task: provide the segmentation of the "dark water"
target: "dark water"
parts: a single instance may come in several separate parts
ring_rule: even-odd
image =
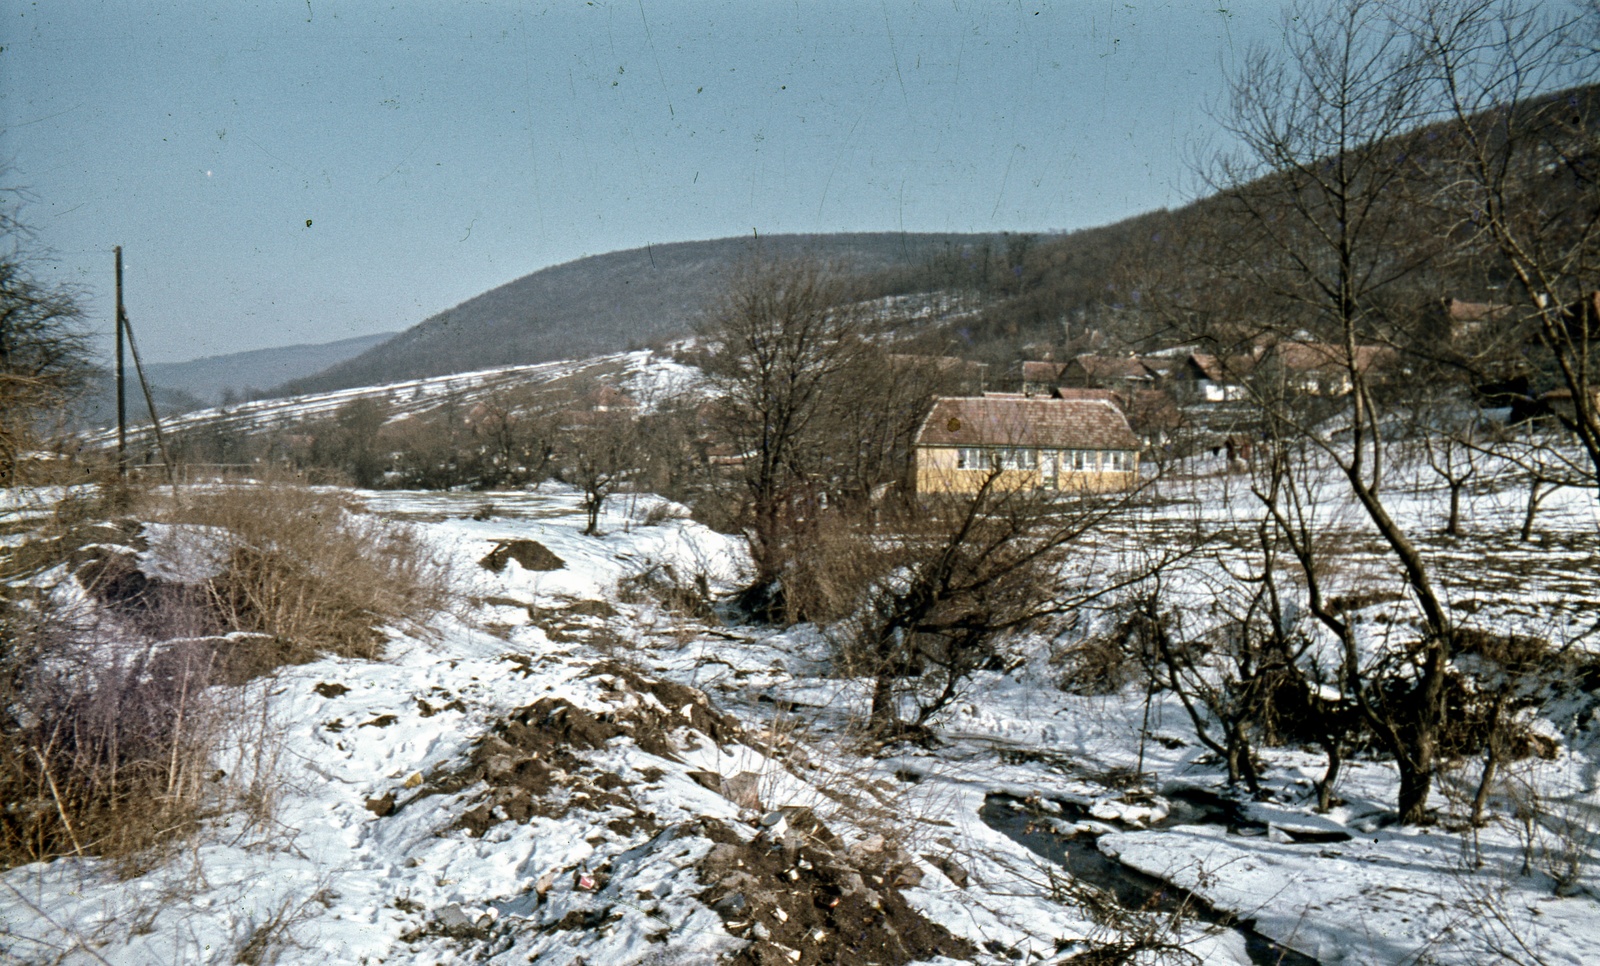
[[[1317,960],[1272,941],[1254,930],[1248,920],[1238,920],[1186,891],[1122,864],[1100,852],[1094,834],[1062,835],[1040,820],[1047,818],[1070,823],[1091,817],[1085,811],[1065,802],[1061,814],[1035,811],[1014,796],[989,795],[979,814],[985,824],[1061,867],[1077,879],[1106,890],[1126,909],[1170,913],[1184,906],[1202,921],[1231,928],[1243,935],[1250,960],[1257,966],[1320,966]],[[1201,792],[1173,800],[1173,811],[1162,824],[1225,824],[1243,834],[1263,834],[1266,828],[1238,821],[1238,811],[1226,800]]]

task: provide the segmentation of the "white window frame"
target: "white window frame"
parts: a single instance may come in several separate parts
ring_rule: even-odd
[[[991,449],[984,447],[957,447],[957,469],[966,470],[978,470],[987,471],[994,467],[996,455]]]
[[[1010,447],[1000,450],[1001,460],[1000,464],[1002,469],[1014,471],[1030,471],[1037,468],[1037,451],[1028,448],[1016,447]]]

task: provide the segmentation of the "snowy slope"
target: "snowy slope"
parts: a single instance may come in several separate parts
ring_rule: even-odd
[[[127,878],[98,860],[68,858],[0,874],[0,954],[18,962],[257,963],[695,963],[769,947],[783,962],[873,962],[826,916],[797,937],[783,931],[825,894],[803,850],[772,878],[753,856],[787,855],[760,823],[812,814],[841,839],[831,852],[885,873],[891,885],[864,884],[906,929],[926,929],[923,961],[938,961],[937,947],[980,962],[1063,962],[1113,934],[1058,889],[1056,866],[1024,844],[1029,835],[1081,843],[1184,888],[1299,953],[1325,963],[1595,962],[1600,946],[1593,861],[1600,802],[1595,749],[1572,743],[1551,760],[1519,763],[1516,775],[1548,796],[1549,827],[1497,821],[1477,834],[1392,827],[1393,766],[1359,758],[1349,764],[1334,813],[1313,815],[1309,793],[1322,759],[1294,749],[1268,749],[1270,800],[1221,822],[1192,804],[1217,796],[1222,774],[1170,694],[1081,697],[1058,691],[1049,657],[1063,640],[1023,641],[1030,660],[1009,673],[983,672],[941,725],[942,746],[865,755],[851,726],[867,707],[863,683],[832,675],[824,634],[702,624],[618,586],[663,564],[724,591],[736,584],[745,560],[739,543],[680,518],[641,526],[656,498],[618,499],[602,521],[603,538],[584,537],[575,493],[552,488],[507,494],[360,493],[371,511],[412,522],[452,561],[458,608],[423,629],[396,631],[382,661],[326,660],[281,670],[267,682],[282,792],[269,822],[218,815],[187,851]],[[1554,498],[1541,520],[1549,542],[1519,548],[1505,538],[1516,494],[1485,488],[1469,506],[1479,537],[1429,544],[1462,594],[1483,602],[1476,614],[1550,628],[1588,623],[1575,602],[1600,600],[1592,495],[1571,491]],[[1163,483],[1163,503],[1099,537],[1085,580],[1103,579],[1139,540],[1197,529],[1215,534],[1249,520],[1236,480],[1204,473]],[[1155,935],[1208,963],[1263,962],[1259,938],[1192,920]],[[535,540],[565,564],[557,570],[485,569],[478,561],[509,540]],[[1226,554],[1203,559],[1175,583],[1198,621]],[[1563,836],[1581,852],[1579,887],[1557,897],[1542,865],[1558,858]],[[1423,489],[1397,500],[1415,521],[1435,519],[1441,494]],[[762,882],[735,892],[725,859],[743,855]],[[789,871],[808,889],[797,906],[760,898],[783,890]],[[1006,803],[1029,815],[1024,835],[990,819]],[[1360,518],[1330,504],[1328,526],[1360,535]],[[506,719],[527,708],[528,742],[517,746]],[[1472,769],[1448,776],[1439,798],[1461,795]],[[1351,581],[1384,559],[1352,553]],[[487,498],[497,516],[468,519]],[[1534,875],[1518,873],[1523,854],[1533,855]],[[674,687],[703,690],[707,707]]]

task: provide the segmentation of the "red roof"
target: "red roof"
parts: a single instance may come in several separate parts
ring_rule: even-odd
[[[1022,366],[1022,377],[1025,383],[1038,384],[1053,384],[1059,380],[1065,368],[1065,364],[1056,362],[1042,361],[1023,361]]]
[[[1201,353],[1192,353],[1189,357],[1190,364],[1206,379],[1216,383],[1234,382],[1251,372],[1258,361],[1251,355],[1238,355],[1223,357]]]
[[[936,400],[917,437],[919,446],[1009,446],[1035,448],[1102,450],[1137,450],[1141,447],[1120,407],[1102,400],[1069,400],[1046,398],[945,397]]]
[[[1154,372],[1136,357],[1128,356],[1123,357],[1083,354],[1077,356],[1073,361],[1085,374],[1088,378],[1099,379],[1148,380],[1154,376]]]
[[[1301,372],[1353,368],[1358,372],[1367,372],[1393,363],[1396,353],[1388,347],[1368,345],[1355,345],[1352,367],[1351,356],[1344,345],[1332,343],[1287,342],[1277,344],[1268,351],[1285,369]]]

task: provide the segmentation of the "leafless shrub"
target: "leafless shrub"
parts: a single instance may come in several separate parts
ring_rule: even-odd
[[[333,497],[300,487],[252,485],[207,493],[161,512],[168,522],[203,525],[194,532],[221,570],[195,583],[142,584],[137,595],[120,598],[95,584],[129,561],[112,555],[78,571],[100,606],[66,605],[71,595],[11,592],[0,598],[0,803],[0,866],[86,853],[130,860],[193,832],[206,815],[244,806],[253,825],[269,817],[276,790],[277,742],[264,688],[222,691],[217,684],[241,684],[288,661],[308,659],[321,651],[368,658],[379,654],[384,626],[419,617],[443,603],[441,568],[410,531],[357,515]],[[22,564],[33,574],[72,557],[87,538],[70,527],[52,526],[35,536],[33,553],[10,553],[6,571]],[[237,761],[218,762],[223,747],[238,749]],[[84,517],[83,508],[67,508],[64,519]]]
[[[124,859],[191,830],[210,795],[208,757],[219,729],[219,714],[208,689],[214,669],[211,651],[190,641],[104,641],[86,607],[72,605],[47,590],[9,584],[0,596],[0,803],[0,866],[89,852]],[[0,569],[7,578],[42,574],[72,556],[92,536],[81,524],[130,504],[137,494],[117,489],[110,504],[90,493],[64,500],[29,540],[9,552]]]
[[[1519,873],[1524,876],[1546,875],[1555,895],[1567,896],[1579,893],[1594,864],[1596,848],[1600,843],[1600,830],[1591,825],[1583,804],[1553,798],[1544,794],[1538,777],[1531,770],[1508,777],[1506,788],[1511,801],[1510,813],[1503,818],[1517,837],[1521,852]]]
[[[1485,878],[1479,872],[1462,872],[1457,877],[1463,891],[1456,904],[1472,923],[1471,930],[1458,931],[1459,935],[1476,945],[1480,944],[1494,953],[1498,961],[1519,966],[1547,966],[1551,961],[1544,957],[1536,910],[1515,901],[1516,884],[1504,878]]]
[[[844,619],[859,609],[869,588],[895,565],[893,548],[874,538],[871,522],[854,513],[836,511],[817,514],[797,537],[806,550],[789,560],[782,576],[784,603],[791,620],[826,624]],[[846,641],[843,654],[847,666],[860,667],[862,658]]]
[[[680,506],[668,501],[660,501],[649,504],[640,522],[645,526],[659,526],[673,520],[682,519],[685,513]]]
[[[24,648],[7,651],[4,714],[0,721],[0,799],[7,803],[0,815],[0,865],[91,853],[124,859],[191,832],[212,797],[209,760],[221,726],[221,711],[208,687],[213,672],[211,652],[179,643],[134,646],[88,645],[47,622],[57,615],[19,614],[13,607],[3,621],[8,642],[26,641]]]
[[[990,474],[976,492],[908,511],[903,517],[885,521],[885,528],[860,552],[878,569],[875,578],[861,582],[863,603],[840,628],[873,678],[871,728],[880,734],[917,733],[935,715],[959,697],[973,674],[984,669],[1000,670],[1009,664],[1005,646],[1014,634],[1068,618],[1090,603],[1114,595],[1164,566],[1166,561],[1149,561],[1092,587],[1073,578],[1084,559],[1089,533],[1132,503],[1136,493],[1099,497],[997,487],[998,470]],[[913,704],[910,721],[901,722],[902,704]]]
[[[1059,650],[1052,657],[1052,662],[1060,668],[1059,686],[1066,692],[1079,695],[1102,695],[1118,693],[1144,675],[1144,669],[1138,659],[1128,648],[1126,635],[1114,633],[1092,635]]]
[[[314,902],[328,907],[334,897],[326,887],[319,889],[306,899],[296,902],[293,895],[282,898],[263,919],[253,921],[232,962],[246,966],[271,966],[282,961],[282,956],[291,949],[302,951],[307,949],[293,940],[292,931],[295,926],[314,918],[318,911],[312,907]]]
[[[1196,912],[1190,900],[1185,899],[1166,912],[1149,909],[1131,909],[1123,905],[1108,891],[1071,876],[1051,865],[1042,865],[1041,870],[1049,899],[1082,911],[1097,926],[1085,940],[1088,948],[1060,961],[1075,966],[1171,966],[1203,963],[1201,957],[1186,947],[1182,932],[1186,924],[1194,921]]]

